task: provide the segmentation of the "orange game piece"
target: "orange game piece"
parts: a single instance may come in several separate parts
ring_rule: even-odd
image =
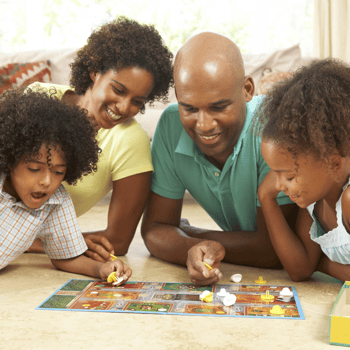
[[[285,314],[285,311],[278,305],[274,305],[270,311],[271,314],[281,315]]]
[[[107,282],[109,283],[116,282],[117,280],[116,272],[114,270],[107,278]]]
[[[202,263],[209,269],[207,270],[212,270],[213,268],[208,264],[204,262]]]
[[[110,254],[111,260],[112,261],[116,260],[118,258],[112,254]]]
[[[269,292],[267,289],[266,294],[262,294],[261,297],[262,300],[267,300],[269,301],[274,299],[274,296],[269,294]]]
[[[266,283],[265,279],[264,281],[262,276],[259,276],[259,279],[254,282],[260,284],[265,284]]]

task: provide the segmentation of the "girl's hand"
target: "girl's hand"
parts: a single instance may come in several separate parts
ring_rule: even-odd
[[[264,199],[265,198],[276,198],[277,196],[280,192],[281,191],[276,188],[276,176],[275,172],[270,170],[268,174],[265,177],[258,189],[258,196],[260,201]]]
[[[103,280],[107,280],[107,278],[111,273],[115,271],[118,278],[119,277],[123,277],[123,280],[119,285],[123,284],[131,277],[132,271],[128,266],[124,264],[121,260],[118,259],[112,262],[108,262],[101,265],[100,270],[100,276]]]

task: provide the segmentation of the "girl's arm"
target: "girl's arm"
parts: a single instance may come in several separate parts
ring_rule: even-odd
[[[344,226],[346,227],[348,233],[350,234],[350,185],[344,192],[342,196],[341,204],[342,208],[342,214]]]
[[[308,279],[316,270],[321,256],[321,250],[318,244],[311,240],[309,231],[313,221],[306,209],[299,209],[295,230],[297,234],[295,234],[287,223],[284,217],[276,199],[278,192],[275,186],[276,181],[274,173],[270,171],[265,178],[259,187],[258,192],[259,199],[273,247],[280,260],[290,277],[294,281],[300,281]]]
[[[52,259],[52,264],[58,269],[73,273],[82,274],[103,279],[106,280],[110,273],[116,270],[116,275],[120,277],[123,276],[123,283],[125,283],[130,277],[132,273],[132,270],[120,260],[118,259],[112,262],[102,263],[91,259],[83,255],[74,258],[68,259]]]
[[[350,265],[341,264],[336,262],[331,261],[326,255],[322,255],[322,257],[318,266],[318,270],[342,281],[350,281]],[[350,234],[350,186],[344,192],[342,196],[342,213],[344,226],[346,227],[348,233]]]
[[[344,282],[346,281],[350,281],[350,265],[341,264],[330,260],[327,256],[323,254],[320,260],[320,262],[318,266],[318,271],[322,272],[340,280]]]
[[[109,259],[110,252],[116,255],[126,255],[129,247],[134,236],[138,224],[147,202],[151,183],[151,172],[145,172],[121,179],[113,182],[113,190],[111,200],[109,207],[107,228],[101,231],[85,233],[84,237],[89,249],[85,254],[94,259],[100,261],[105,261]],[[107,238],[107,240],[102,239]]]

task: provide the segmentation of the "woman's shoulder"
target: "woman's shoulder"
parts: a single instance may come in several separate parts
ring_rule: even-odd
[[[97,134],[97,141],[104,143],[111,143],[120,145],[124,145],[126,144],[130,145],[139,144],[144,145],[150,143],[149,135],[147,133],[139,123],[133,118],[118,125],[110,129],[100,129]]]

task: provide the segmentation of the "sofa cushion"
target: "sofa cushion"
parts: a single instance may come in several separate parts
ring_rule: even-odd
[[[285,72],[293,71],[303,65],[303,61],[299,44],[294,45],[294,46],[281,50],[276,51],[271,54],[242,54],[245,68],[245,74],[250,76],[253,78],[255,85],[255,94],[258,94],[258,86],[260,81],[263,77],[263,72],[264,68],[268,67],[274,70]]]
[[[73,61],[76,56],[77,50],[76,48],[74,49],[48,50],[26,51],[27,52],[7,53],[0,52],[0,66],[10,63],[23,62],[33,62],[45,60],[50,60],[51,66],[51,71],[52,75],[51,78],[53,83],[58,84],[65,85],[69,85],[70,65]]]
[[[292,76],[294,72],[291,71],[287,72],[283,72],[267,67],[263,70],[263,74],[261,79],[258,84],[257,90],[258,94],[266,94],[271,87],[278,82],[282,81]]]
[[[34,82],[51,82],[51,78],[50,61],[36,61],[38,62],[16,63],[11,63],[0,67],[0,94],[6,90],[16,88],[24,87]]]

